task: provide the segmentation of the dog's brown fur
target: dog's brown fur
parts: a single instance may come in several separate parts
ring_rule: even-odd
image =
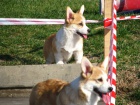
[[[52,79],[39,83],[34,87],[30,96],[30,105],[44,105],[45,102],[45,105],[57,105],[55,100],[56,100],[57,96],[64,86],[68,85],[68,83],[64,81],[61,80]]]
[[[45,43],[43,48],[44,54],[45,59],[46,59],[50,56],[53,57],[53,58],[50,58],[54,60],[54,56],[54,55],[52,53],[53,52],[57,52],[56,49],[55,43],[56,39],[55,40],[56,34],[54,34],[50,36],[46,39],[48,40],[45,40]],[[51,54],[52,54],[53,55],[49,55]]]

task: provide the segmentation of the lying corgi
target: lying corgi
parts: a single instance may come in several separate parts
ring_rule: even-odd
[[[46,62],[48,64],[54,63],[59,64],[63,64],[68,62],[72,56],[73,54],[76,61],[76,63],[81,63],[81,62],[83,55],[83,39],[85,39],[87,38],[87,34],[91,31],[90,30],[86,25],[86,21],[83,15],[84,9],[84,5],[82,5],[79,12],[75,13],[72,11],[70,7],[67,7],[66,12],[66,17],[64,26],[59,30],[56,34],[52,35],[46,39],[43,50]]]
[[[81,75],[70,83],[60,80],[54,79],[50,79],[46,81],[38,83],[32,90],[30,97],[30,105],[97,105],[98,101],[103,97],[103,95],[108,93],[112,91],[113,89],[107,81],[107,70],[108,58],[105,59],[103,63],[99,66],[93,66],[87,58],[83,57],[81,64],[81,71],[82,69]]]

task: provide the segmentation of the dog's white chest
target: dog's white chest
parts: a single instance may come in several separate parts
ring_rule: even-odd
[[[83,46],[83,41],[81,37],[77,35],[73,34],[75,33],[75,30],[73,30],[62,27],[58,32],[56,36],[57,42],[57,47],[63,48],[64,49],[69,52],[72,52],[76,50],[81,50]]]

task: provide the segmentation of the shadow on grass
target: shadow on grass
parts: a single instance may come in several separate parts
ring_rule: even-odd
[[[37,48],[35,48],[27,52],[28,53],[32,53],[36,52],[40,50],[43,50],[43,47],[41,46]]]
[[[29,58],[25,58],[16,56],[12,57],[11,55],[0,55],[0,61],[3,62],[7,62],[5,61],[10,62],[10,65],[14,65],[12,64],[16,61],[20,62],[16,64],[18,64],[22,65],[26,64],[30,65],[31,64],[43,64],[41,63],[40,62],[40,61],[36,59]]]
[[[105,52],[101,52],[99,53],[93,54],[93,57],[101,57],[101,55]]]
[[[40,62],[36,62],[38,61],[31,58],[23,58],[17,57],[14,59],[16,59],[22,63],[20,64],[29,64],[27,65],[34,64],[38,64]]]
[[[19,54],[12,55],[10,54],[6,54],[0,55],[0,61],[2,66],[4,61],[5,63],[4,62],[4,66],[6,62],[7,65],[11,64],[9,65],[20,64],[24,64],[22,65],[26,64],[30,65],[28,64],[42,64],[42,61],[40,59],[39,60],[37,56],[41,55],[37,53],[39,50],[43,50],[43,47],[39,47],[37,48],[31,49],[30,51],[21,53]],[[27,53],[31,55],[28,57],[27,58]]]
[[[129,95],[130,100],[138,102],[139,104],[140,105],[140,89],[138,88],[136,89],[135,90],[130,96]]]
[[[4,55],[0,55],[0,60],[6,61],[10,61],[15,60],[13,59],[15,58],[10,55],[6,54]]]

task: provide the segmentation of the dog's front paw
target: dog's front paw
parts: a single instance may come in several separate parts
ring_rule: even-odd
[[[60,61],[56,62],[56,64],[64,64],[64,62],[63,61]]]
[[[77,64],[81,64],[81,61],[76,61]]]

